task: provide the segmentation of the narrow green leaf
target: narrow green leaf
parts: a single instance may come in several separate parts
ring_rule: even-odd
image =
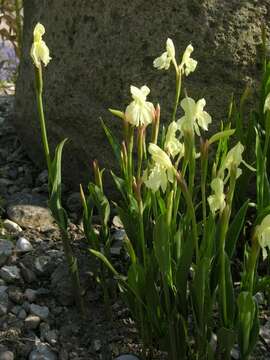
[[[132,264],[135,264],[137,261],[136,253],[135,253],[134,249],[130,240],[127,236],[125,236],[124,241],[124,245],[128,254],[129,254],[131,261]]]
[[[246,213],[248,208],[249,202],[249,198],[242,206],[237,213],[229,227],[226,240],[226,252],[229,258],[231,259],[234,253],[237,241],[238,241],[240,234],[243,228],[243,226],[245,222]]]
[[[229,129],[227,130],[221,131],[215,134],[208,140],[209,144],[210,145],[217,141],[219,141],[221,139],[227,138],[231,136],[235,133],[235,129]]]
[[[125,116],[124,112],[117,110],[109,108],[108,110],[114,115],[119,118],[123,119],[124,120],[125,118]]]
[[[121,162],[121,147],[118,141],[112,132],[105,124],[102,119],[101,122],[104,131],[111,146],[113,150],[115,156],[118,163],[119,165]]]
[[[154,243],[153,245],[156,258],[159,265],[160,272],[165,275],[168,282],[172,287],[172,277],[171,260],[170,237],[169,228],[167,224],[165,215],[161,215],[157,221],[156,225],[154,229]]]
[[[52,164],[52,169],[51,180],[52,182],[51,187],[51,191],[49,201],[49,207],[52,213],[54,218],[62,230],[67,230],[67,216],[66,212],[62,206],[61,201],[61,171],[62,153],[64,145],[68,139],[65,139],[60,142],[56,148],[54,158]]]
[[[95,256],[101,260],[115,276],[120,277],[120,275],[109,261],[100,251],[97,251],[93,249],[88,250]]]
[[[245,358],[250,354],[258,336],[257,317],[256,304],[251,294],[246,291],[242,291],[237,299],[238,309],[238,314],[239,330],[238,332],[239,344],[242,357]],[[251,335],[256,338],[251,339]]]

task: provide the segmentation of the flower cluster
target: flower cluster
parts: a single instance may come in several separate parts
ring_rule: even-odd
[[[154,60],[153,65],[156,68],[160,70],[164,69],[166,70],[170,69],[169,68],[172,61],[177,73],[181,74],[183,73],[187,76],[192,72],[194,72],[197,66],[197,61],[192,58],[191,57],[191,53],[192,53],[194,49],[192,45],[188,45],[182,57],[182,62],[178,65],[176,61],[175,54],[175,48],[173,42],[169,37],[166,42],[166,51],[161,54],[162,55],[158,57]]]
[[[208,197],[208,201],[211,212],[214,214],[218,211],[222,212],[225,206],[225,201],[224,186],[227,182],[231,175],[233,168],[236,170],[236,179],[241,175],[242,171],[239,167],[243,160],[242,158],[242,154],[244,150],[244,146],[239,142],[230,150],[229,150],[219,170],[217,177],[213,179],[211,183],[211,187],[214,193]],[[225,171],[227,171],[227,175],[224,180],[225,175]]]

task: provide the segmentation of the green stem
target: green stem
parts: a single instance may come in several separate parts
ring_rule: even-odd
[[[177,173],[177,180],[180,186],[187,204],[189,215],[191,219],[192,229],[192,234],[195,248],[196,260],[196,264],[198,264],[199,260],[199,252],[198,237],[197,226],[195,210],[192,200],[192,198],[190,194],[185,181],[181,174]]]
[[[43,85],[42,70],[41,66],[38,68],[35,67],[36,89],[37,104],[39,116],[41,132],[43,148],[47,165],[49,182],[49,190],[51,186],[52,177],[50,151],[47,136],[46,123],[43,106],[43,101],[42,97],[43,91]]]
[[[143,213],[143,204],[141,199],[140,198],[139,205],[139,227],[140,239],[141,251],[143,259],[144,268],[146,269],[146,247],[144,233]]]
[[[78,267],[77,263],[77,259],[73,256],[73,253],[71,248],[70,241],[67,231],[60,229],[63,246],[66,260],[68,265],[69,271],[71,278],[74,296],[75,296],[75,300],[76,304],[80,311],[83,316],[85,316],[85,311],[83,301],[80,284]]]
[[[140,181],[141,175],[141,171],[143,158],[144,152],[144,127],[140,126],[138,130],[138,158],[137,175],[137,182]]]
[[[174,324],[173,320],[171,316],[171,310],[170,297],[168,285],[164,275],[162,275],[163,285],[165,296],[165,300],[167,313],[167,317],[169,325],[170,348],[169,355],[169,360],[178,360],[179,356],[177,352],[177,348],[174,329]]]
[[[181,92],[181,73],[180,71],[176,71],[176,86],[175,99],[173,112],[172,117],[172,121],[175,121],[176,119],[176,115],[178,104],[179,104],[179,100]]]
[[[251,253],[250,254],[248,259],[247,270],[247,278],[248,280],[246,284],[247,289],[253,296],[254,290],[254,281],[257,264],[257,260],[260,252],[260,246],[258,242],[257,238],[253,238],[252,241]]]
[[[65,256],[68,266],[71,278],[75,299],[76,303],[82,314],[84,316],[85,312],[84,309],[83,302],[80,285],[79,275],[77,263],[77,259],[73,255],[69,237],[66,228],[65,229],[66,224],[65,220],[63,216],[61,204],[61,196],[59,200],[61,209],[58,214],[59,218],[59,222],[58,222],[62,240]],[[40,123],[42,140],[44,151],[45,156],[47,164],[49,182],[48,180],[49,192],[51,196],[52,180],[52,165],[51,161],[48,141],[47,137],[46,124],[43,107],[42,95],[43,87],[42,70],[41,65],[39,68],[35,68],[36,87],[37,103]]]
[[[221,215],[221,221],[220,244],[220,279],[221,297],[223,306],[223,319],[225,327],[229,327],[228,320],[227,306],[226,285],[226,281],[225,256],[226,252],[225,247],[226,238],[229,225],[230,216],[231,214],[232,204],[234,193],[236,181],[236,174],[237,170],[236,167],[232,167],[230,177],[230,182],[229,191],[227,197],[227,204]]]
[[[127,146],[128,160],[128,184],[130,193],[132,193],[133,175],[133,153],[134,135],[134,128],[132,125],[129,129],[129,138]]]

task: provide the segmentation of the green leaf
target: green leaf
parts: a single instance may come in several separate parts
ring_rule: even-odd
[[[238,307],[238,324],[239,326],[238,335],[240,350],[242,357],[245,358],[250,354],[254,347],[258,338],[259,328],[257,310],[257,306],[255,301],[250,293],[246,291],[242,291],[239,296],[237,301]]]
[[[117,188],[121,194],[124,201],[127,203],[126,189],[125,186],[125,180],[117,176],[112,172],[114,171],[111,171],[111,174],[113,178],[115,184]]]
[[[120,275],[109,261],[100,251],[97,251],[93,249],[88,250],[95,256],[101,260],[115,276],[119,278],[121,277]]]
[[[94,204],[98,210],[98,212],[101,218],[101,223],[107,226],[110,216],[110,205],[108,200],[99,186],[98,186],[93,183],[89,183],[88,187],[89,191],[89,193]]]
[[[129,254],[131,261],[132,264],[135,264],[137,261],[136,253],[135,252],[132,244],[130,240],[127,236],[125,236],[124,241],[124,245],[128,254]]]
[[[176,283],[175,285],[178,291],[179,297],[179,306],[181,310],[181,314],[185,317],[187,314],[187,283],[193,256],[194,252],[194,244],[191,238],[183,236],[183,240],[185,237],[185,241],[182,241],[182,245],[181,254],[179,261],[177,265],[176,276]]]
[[[218,345],[221,357],[219,358],[223,359],[227,359],[228,357],[225,356],[225,354],[229,355],[234,344],[236,335],[233,329],[222,327],[220,328],[219,329],[217,334],[218,338]]]
[[[165,275],[168,282],[172,287],[172,274],[171,261],[170,238],[170,232],[169,228],[167,224],[166,217],[165,215],[161,215],[157,221],[156,225],[154,229],[154,244],[153,244],[155,256],[158,263],[161,274]]]
[[[121,164],[121,147],[118,141],[112,132],[105,124],[102,119],[101,122],[104,131],[111,146],[113,150],[115,156],[117,160],[118,164]]]
[[[226,244],[226,252],[229,258],[231,259],[234,253],[236,245],[237,242],[245,222],[246,213],[248,208],[249,202],[249,200],[246,200],[246,201],[239,210],[235,216],[232,222],[229,227],[227,235]]]
[[[218,295],[222,324],[227,328],[232,328],[234,324],[235,316],[235,306],[234,291],[231,272],[231,266],[230,261],[226,253],[223,253],[224,259],[224,274],[223,269],[221,265],[221,255],[219,260],[220,264],[219,265],[219,285],[218,283],[219,289]],[[225,285],[225,293],[223,292]]]
[[[109,109],[111,108],[107,109],[114,115],[119,118],[123,119],[124,121],[125,117],[125,114],[121,111],[113,109]]]
[[[221,131],[217,133],[212,136],[211,137],[208,141],[209,145],[213,144],[215,142],[220,140],[221,139],[227,138],[231,136],[235,133],[235,129],[229,129],[227,130]]]
[[[61,171],[62,153],[64,145],[68,139],[64,139],[64,140],[60,142],[56,148],[51,170],[51,188],[49,202],[49,207],[51,211],[54,218],[62,230],[66,230],[67,228],[68,221],[66,212],[61,203]]]
[[[137,297],[142,299],[142,301],[143,301],[145,294],[145,289],[146,285],[145,278],[145,270],[140,264],[134,263],[130,265],[128,272],[128,280],[127,280],[129,285],[133,290]]]
[[[210,314],[210,302],[211,304],[210,297],[209,279],[210,267],[210,258],[203,257],[196,266],[194,280],[191,286],[191,294],[194,316],[199,333],[203,332],[206,327],[208,318]]]

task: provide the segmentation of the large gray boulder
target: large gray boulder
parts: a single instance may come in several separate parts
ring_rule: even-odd
[[[47,31],[44,39],[51,50],[51,55],[53,59],[44,72],[45,94],[45,107],[50,140],[55,144],[66,136],[70,139],[64,151],[64,181],[77,185],[88,180],[90,175],[90,161],[97,158],[102,166],[111,168],[113,156],[100,125],[100,116],[117,132],[120,128],[120,121],[112,117],[107,111],[109,107],[123,109],[130,101],[129,84],[139,87],[146,84],[152,89],[148,100],[161,104],[163,122],[168,121],[173,101],[174,83],[174,72],[156,71],[152,65],[153,59],[164,51],[167,36],[172,38],[179,53],[191,42],[195,49],[193,56],[199,63],[196,71],[187,78],[184,85],[193,98],[205,97],[207,102],[207,110],[213,117],[217,129],[220,120],[226,117],[229,100],[233,92],[239,95],[243,91],[244,83],[253,78],[258,78],[258,70],[256,54],[260,36],[261,25],[266,19],[270,6],[269,0],[251,0],[247,1],[235,0],[119,0],[115,1],[95,0],[82,1],[62,0],[53,1],[25,0],[25,23],[23,41],[23,52],[16,92],[16,126],[30,157],[39,163],[43,158],[35,99],[33,69],[29,54],[34,26],[39,21],[45,25]]]

